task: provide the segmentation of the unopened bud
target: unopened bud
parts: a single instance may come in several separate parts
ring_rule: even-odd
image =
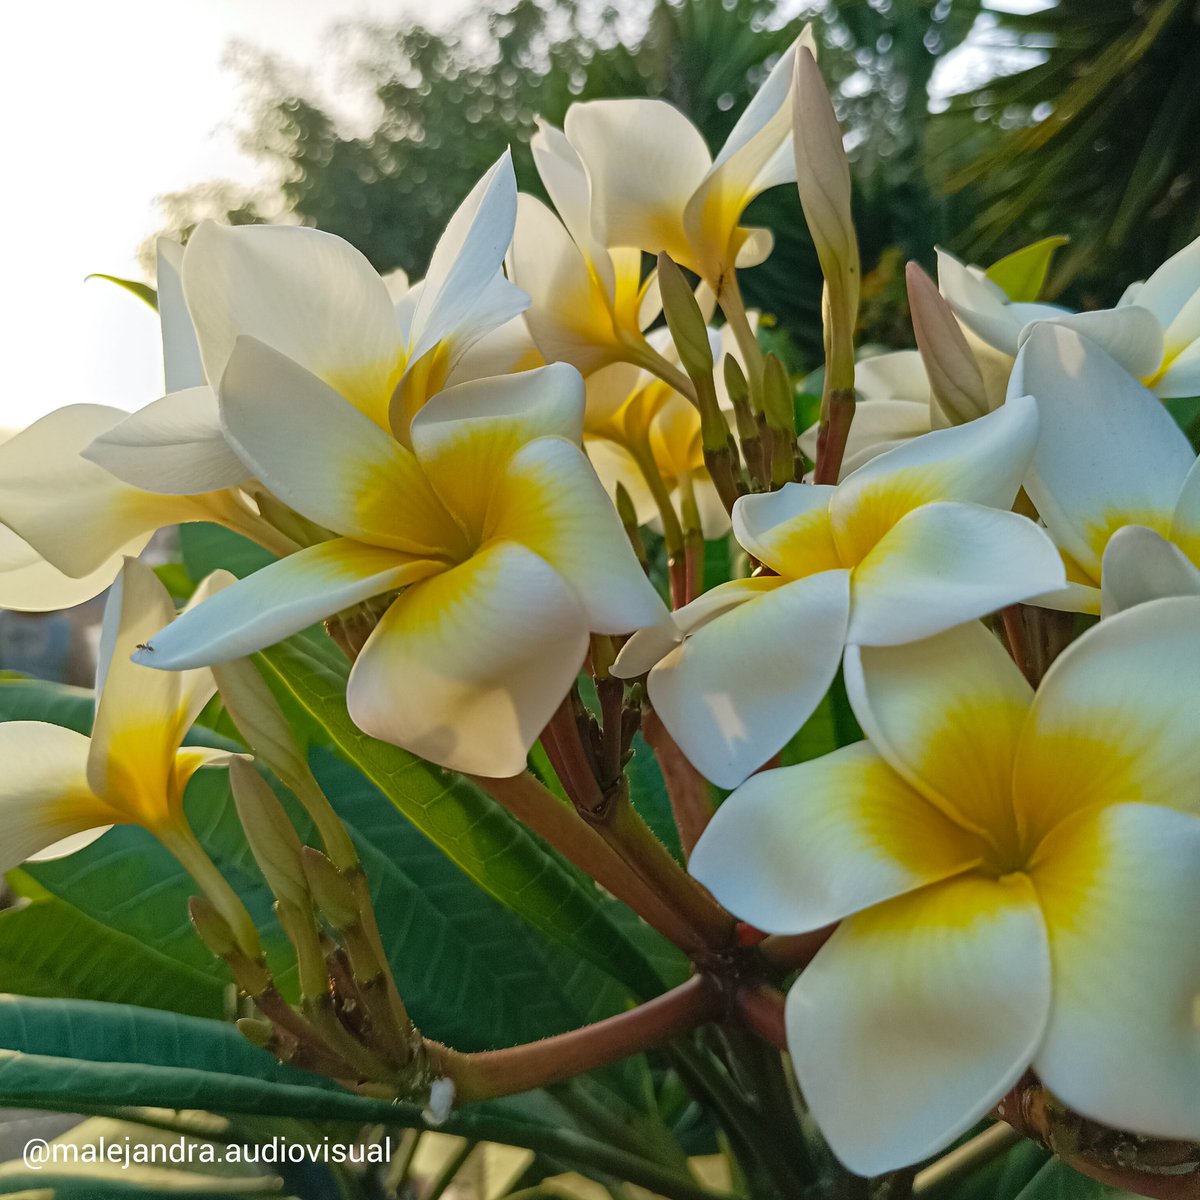
[[[241,953],[237,940],[231,928],[210,901],[203,897],[194,896],[189,899],[188,906],[189,917],[198,936],[214,956],[225,960]]]
[[[986,388],[982,374],[954,312],[931,279],[917,263],[911,262],[905,267],[911,317],[917,345],[929,379],[932,396],[950,425],[960,425],[989,412]]]
[[[254,1045],[264,1049],[270,1047],[276,1039],[276,1032],[274,1026],[269,1022],[255,1018],[243,1017],[236,1020],[236,1027],[241,1034]]]
[[[301,861],[301,842],[280,801],[252,765],[244,760],[235,760],[230,767],[230,782],[239,817],[252,853],[273,894],[281,901],[301,910],[309,909],[310,900],[305,873]]]
[[[770,353],[765,356],[763,386],[763,397],[764,411],[768,424],[773,430],[795,431],[795,409],[794,390],[786,369],[777,355]]]
[[[691,287],[678,266],[663,252],[658,255],[658,280],[664,316],[680,359],[689,376],[695,381],[699,378],[711,380],[714,364],[708,329]]]
[[[851,208],[851,179],[840,127],[828,91],[812,53],[806,46],[798,47],[795,62],[794,95],[794,148],[799,196],[825,279],[825,309],[828,387],[836,389],[853,387],[853,335],[857,317],[860,282],[859,255]]]
[[[357,901],[351,884],[325,855],[311,847],[304,847],[301,852],[301,859],[309,888],[320,910],[336,930],[344,930],[357,925],[361,919]]]

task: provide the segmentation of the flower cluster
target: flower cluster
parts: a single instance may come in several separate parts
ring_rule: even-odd
[[[0,606],[37,611],[80,602],[110,586],[92,739],[39,723],[1,724],[0,867],[72,849],[117,822],[145,825],[189,867],[214,907],[196,919],[238,973],[259,954],[251,922],[188,830],[181,796],[192,770],[230,761],[230,753],[179,747],[223,669],[322,622],[352,660],[344,701],[357,728],[482,785],[691,955],[703,975],[734,961],[734,918],[778,938],[837,929],[789,986],[785,1040],[806,1102],[837,1157],[866,1176],[919,1163],[971,1128],[1030,1072],[1077,1114],[1140,1135],[1200,1141],[1200,740],[1200,472],[1192,445],[1162,401],[1200,393],[1200,241],[1184,249],[1109,310],[1074,313],[1039,300],[1053,239],[982,271],[940,252],[937,284],[914,265],[908,279],[917,349],[854,360],[859,265],[841,137],[806,34],[779,60],[715,157],[686,117],[660,100],[587,101],[533,136],[533,158],[556,211],[518,191],[508,156],[496,163],[454,213],[420,283],[381,274],[348,243],[308,227],[200,225],[184,247],[160,243],[157,280],[168,393],[134,415],[87,403],[59,409],[0,447]],[[793,181],[825,273],[825,370],[819,422],[798,430],[795,386],[780,360],[762,349],[737,274],[770,255],[770,234],[741,224],[755,195]],[[258,542],[277,560],[244,578],[211,577],[181,612],[137,555],[159,527],[213,521]],[[343,931],[361,917],[352,851],[335,868],[297,847],[304,869],[262,854],[303,961],[310,900]],[[624,770],[638,725],[660,753],[689,860],[690,879],[637,822]],[[778,757],[841,683],[865,739],[807,762]],[[379,1062],[314,1007],[308,1062],[338,1077],[380,1082]],[[490,1093],[443,1048],[412,1055],[405,1012],[391,992],[378,1026],[394,1037],[389,1064],[428,1059],[468,1097]],[[555,799],[535,817],[511,798],[538,743],[582,820]],[[244,764],[233,769],[248,836],[258,851],[255,781]],[[706,586],[705,547],[723,538],[733,551],[734,577]],[[260,695],[221,690],[247,740]],[[599,720],[576,691],[581,671],[595,681]],[[308,777],[253,746],[289,786]],[[713,813],[709,782],[732,792]]]

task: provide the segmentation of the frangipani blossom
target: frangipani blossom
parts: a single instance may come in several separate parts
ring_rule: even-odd
[[[170,846],[187,835],[181,800],[187,783],[198,767],[228,764],[228,752],[198,747],[181,748],[184,737],[216,687],[209,670],[162,674],[132,663],[135,647],[176,616],[169,594],[148,566],[132,559],[126,560],[108,599],[101,640],[96,687],[96,719],[91,737],[51,724],[34,721],[0,722],[0,759],[5,763],[0,783],[0,873],[28,859],[58,857],[84,847],[115,824],[137,824],[149,829]],[[209,577],[196,592],[195,604],[214,594],[233,578],[222,572]]]
[[[529,300],[500,271],[515,221],[516,190],[507,152],[483,177],[455,213],[435,249],[425,281],[412,287],[389,287],[363,255],[339,237],[301,226],[225,226],[203,221],[192,234],[182,258],[181,291],[194,331],[201,371],[198,385],[173,393],[136,414],[88,449],[89,458],[138,486],[164,492],[209,490],[252,474],[224,438],[215,395],[236,342],[243,335],[256,338],[315,374],[371,419],[406,442],[410,418],[432,394],[450,382],[467,353],[484,337],[521,313]]]
[[[740,223],[744,210],[757,195],[771,187],[796,180],[792,141],[792,100],[794,61],[799,44],[816,52],[812,29],[808,27],[780,58],[713,159],[699,130],[678,110],[664,101],[645,99],[599,100],[576,104],[568,110],[564,126],[565,137],[584,164],[590,185],[592,231],[597,242],[609,247],[633,247],[655,254],[664,251],[676,262],[695,272],[718,293],[730,269],[760,264],[769,255],[772,241],[769,230],[744,228]]]
[[[804,1095],[833,1150],[851,1170],[867,1177],[912,1164],[940,1150],[987,1113],[1030,1067],[1065,1106],[1117,1129],[1191,1141],[1200,1136],[1200,949],[1193,930],[1200,897],[1200,746],[1192,727],[1200,692],[1200,598],[1157,600],[1099,625],[1060,655],[1035,695],[994,637],[976,622],[904,648],[851,648],[846,657],[847,688],[868,740],[817,760],[755,776],[725,802],[695,848],[690,870],[735,914],[765,930],[793,934],[842,923],[790,990],[786,1012],[788,1044]]]
[[[573,368],[560,364],[505,378],[463,384],[438,394],[412,421],[410,450],[297,363],[252,338],[241,338],[222,380],[221,405],[226,434],[258,478],[295,511],[340,535],[281,560],[248,577],[155,636],[136,661],[171,670],[241,657],[360,602],[400,590],[362,650],[350,676],[346,698],[352,718],[365,731],[453,769],[495,776],[515,774],[583,664],[590,632],[621,633],[659,621],[663,605],[642,572],[611,505],[579,448],[584,407],[582,382]]]
[[[628,346],[640,344],[643,331],[661,311],[654,272],[641,279],[641,251],[635,246],[608,249],[592,232],[590,183],[578,154],[562,132],[541,121],[530,144],[539,173],[559,217],[533,196],[518,196],[517,220],[508,262],[511,279],[531,297],[525,320],[535,343],[547,360],[569,362],[586,375],[625,356]]]
[[[1041,416],[1041,433],[1025,488],[1068,564],[1069,588],[1038,600],[1047,606],[1087,612],[1113,611],[1155,596],[1200,593],[1200,469],[1188,439],[1156,397],[1091,340],[1059,325],[1034,328],[1022,348],[1013,371],[1012,391],[1035,395]]]
[[[735,786],[782,748],[819,704],[836,672],[845,644],[892,645],[919,639],[1063,584],[1065,571],[1051,541],[1033,522],[1010,511],[1038,437],[1038,413],[1032,398],[1017,397],[995,412],[963,426],[936,431],[876,457],[838,485],[787,484],[778,492],[745,496],[733,508],[733,532],[745,550],[772,572],[723,584],[671,615],[673,621],[633,636],[618,658],[614,673],[629,678],[649,671],[649,697],[670,733],[701,772],[721,786]]]
[[[1034,324],[1047,320],[1077,330],[1099,344],[1128,371],[1161,398],[1186,397],[1200,393],[1200,238],[1164,262],[1147,280],[1130,286],[1114,308],[1072,314],[1053,305],[1009,303],[1002,290],[980,273],[939,250],[939,285],[965,327],[1001,354],[1014,357]]]

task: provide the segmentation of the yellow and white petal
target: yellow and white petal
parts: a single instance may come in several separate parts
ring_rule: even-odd
[[[1040,435],[1025,488],[1057,541],[1097,583],[1104,546],[1112,532],[1123,524],[1142,524],[1166,533],[1180,488],[1196,457],[1183,433],[1157,399],[1099,347],[1070,328],[1045,323],[1032,330],[1014,366],[1009,394],[1033,394],[1040,413]]]
[[[712,161],[702,135],[686,116],[669,104],[659,100],[630,98],[592,101],[570,106],[563,130],[585,165],[590,182],[594,236],[605,246],[632,246],[651,253],[666,251],[676,261],[690,266],[691,251],[683,228],[683,214],[689,200],[709,170]]]
[[[449,769],[492,777],[515,775],[524,769],[527,753],[566,694],[583,663],[588,643],[587,619],[573,591],[542,558],[516,543],[493,543],[453,570],[406,591],[388,610],[356,661],[346,692],[350,716],[365,733],[397,745]]]
[[[1146,602],[1102,621],[1059,655],[1039,687],[1018,749],[1014,777],[1014,798],[1030,833],[1038,837],[1075,810],[1124,802],[1155,804],[1200,814],[1200,740],[1195,737],[1194,719],[1200,692],[1200,597],[1176,597]]]
[[[1197,1020],[1197,998],[1200,994],[1200,948],[1194,935],[1194,918],[1200,904],[1200,818],[1134,803],[1076,815],[1052,834],[1032,875],[1049,930],[1054,992],[1049,1028],[1033,1065],[1046,1086],[1072,1109],[1112,1127],[1168,1138],[1196,1139],[1200,1134],[1200,1025]]]
[[[250,654],[360,602],[447,570],[447,564],[341,538],[309,547],[258,570],[142,640],[148,644],[134,656],[138,663],[171,671],[219,663]]]
[[[192,776],[200,769],[210,767],[227,767],[234,759],[251,759],[252,756],[224,750],[200,746],[187,746],[179,749],[174,758],[172,784],[172,796],[181,799]]]
[[[761,772],[745,782],[724,801],[702,835],[688,864],[689,870],[732,914],[769,933],[794,934],[815,930],[888,899],[972,869],[982,857],[978,839],[950,821],[909,786],[867,742],[861,742],[800,765]]]
[[[966,424],[931,432],[876,457],[847,477],[838,487],[830,503],[834,538],[846,563],[859,563],[903,516],[921,505],[939,501],[957,501],[1008,509],[1016,496],[1037,443],[1039,423],[1037,406],[1029,396],[1017,396],[998,409]]]
[[[363,541],[415,554],[440,553],[461,542],[461,533],[428,483],[414,455],[345,401],[327,384],[269,346],[249,337],[239,340],[220,386],[221,419],[228,439],[253,472],[277,497],[318,524]]]
[[[1183,551],[1156,531],[1138,525],[1128,525],[1117,530],[1109,540],[1102,560],[1101,615],[1106,617],[1150,600],[1171,596],[1200,595],[1200,571]]]
[[[626,633],[658,624],[665,608],[639,563],[611,501],[580,448],[560,437],[540,438],[517,451],[497,485],[487,516],[485,539],[521,543],[545,560],[575,591],[593,633]]]
[[[119,553],[138,553],[157,528],[183,521],[208,519],[208,512],[192,497],[156,495],[130,486],[80,455],[82,450],[128,415],[119,409],[82,403],[57,409],[0,445],[0,520],[57,569],[77,579],[92,575]]]
[[[1191,397],[1200,394],[1200,332],[1169,363],[1157,378],[1152,378],[1148,385],[1161,398]],[[1198,317],[1197,324],[1200,324],[1200,296],[1195,305]]]
[[[1184,551],[1193,562],[1200,562],[1200,458],[1189,469],[1179,493],[1171,518],[1169,533],[1170,540]]]
[[[173,672],[149,670],[131,661],[138,647],[175,618],[175,609],[169,593],[150,567],[135,559],[127,559],[110,592],[103,621],[97,671],[97,707],[87,764],[87,776],[91,790],[131,819],[153,825],[155,818],[165,816],[172,760],[186,732],[188,714],[182,694],[181,677]]]
[[[415,361],[468,324],[485,288],[490,286],[500,270],[511,241],[516,218],[517,192],[510,152],[506,150],[462,202],[447,225],[433,252],[414,313],[409,336],[409,358]]]
[[[532,298],[525,318],[535,344],[547,360],[569,362],[585,373],[592,373],[611,360],[616,347],[611,313],[581,251],[557,217],[536,198],[522,194],[519,198],[518,216],[509,259],[512,280]]]
[[[119,570],[123,559],[121,554],[116,555],[87,576],[76,578],[66,575],[50,564],[27,543],[6,527],[0,524],[0,608],[26,612],[46,612],[69,608],[93,598],[109,586]],[[140,541],[127,548],[134,554],[141,548]]]
[[[612,668],[612,674],[622,678],[635,678],[647,672],[683,641],[685,636],[732,609],[775,590],[787,582],[776,576],[761,576],[745,579],[732,580],[708,590],[682,608],[667,614],[653,626],[638,631],[625,643]]]
[[[207,221],[200,224],[190,237],[183,261],[183,289],[198,336],[207,379],[218,388],[239,337],[254,337],[333,386],[344,398],[386,429],[388,404],[405,357],[394,307],[383,281],[365,257],[341,238],[307,227],[259,225],[228,227]]]
[[[933,503],[909,511],[875,546],[852,572],[852,612],[847,640],[864,645],[895,645],[928,637],[1001,608],[1063,586],[1067,580],[1062,558],[1045,532],[1025,516],[973,504]]]
[[[971,873],[921,889],[846,919],[792,987],[786,1006],[788,1043],[797,1077],[813,1115],[836,1156],[857,1175],[875,1176],[922,1161],[948,1144],[986,1114],[1025,1072],[1043,1038],[1051,1002],[1051,974],[1046,931],[1033,888],[1022,875],[998,880]]]
[[[539,438],[554,437],[581,444],[585,405],[583,381],[575,369],[560,362],[515,375],[467,382],[439,393],[415,418],[410,431],[416,459],[438,495],[464,526],[481,535],[491,497],[512,456],[523,446]]]
[[[750,554],[777,573],[788,578],[797,579],[826,570],[841,568],[843,564],[833,540],[829,507],[836,488],[830,485],[787,483],[779,491],[743,496],[735,502],[732,513],[733,530],[738,543]]]
[[[846,685],[853,711],[871,744],[912,787],[961,826],[972,830],[998,850],[1012,850],[1016,837],[1012,798],[1012,778],[1017,747],[1034,693],[996,637],[974,620],[928,639],[901,646],[847,648],[844,666]]]
[[[785,582],[698,627],[651,671],[648,681],[649,697],[671,735],[698,770],[721,787],[735,787],[783,747],[821,701],[834,677],[841,659],[849,605],[849,576],[844,571],[828,571],[794,582]]]
[[[160,321],[163,352],[165,388],[168,393],[203,386],[206,382],[195,330],[184,298],[181,275],[184,250],[183,245],[160,236],[156,241],[156,258],[157,308]]]
[[[239,485],[251,474],[226,440],[221,425],[217,397],[208,386],[200,386],[170,393],[124,419],[90,443],[81,455],[130,485],[152,492],[183,495],[203,493]]]
[[[902,400],[928,404],[930,393],[930,386],[927,372],[919,352],[915,350],[902,350],[869,356],[859,361],[855,369],[855,386],[861,401],[884,400]]]
[[[446,387],[478,379],[494,377],[531,369],[543,365],[545,361],[533,341],[524,317],[519,315],[479,338],[459,359],[447,376]]]
[[[81,835],[95,831],[95,836],[111,825],[116,814],[90,790],[87,778],[88,737],[76,732],[43,722],[11,721],[0,723],[0,758],[6,766],[0,778],[0,874],[72,838],[71,849],[80,848],[86,841]]]
[[[1068,314],[1049,318],[1049,323],[1074,330],[1098,345],[1132,376],[1140,378],[1156,373],[1163,358],[1163,330],[1154,315],[1139,305],[1127,305],[1116,308]],[[1022,345],[1039,321],[1025,326],[1018,338],[1018,344]]]
[[[506,277],[503,271],[498,270],[480,292],[456,328],[439,343],[445,356],[447,376],[453,373],[465,355],[483,338],[512,321],[526,311],[530,304],[530,297]]]
[[[1164,329],[1168,329],[1200,289],[1200,239],[1199,237],[1162,263],[1139,288],[1130,301],[1151,310]]]

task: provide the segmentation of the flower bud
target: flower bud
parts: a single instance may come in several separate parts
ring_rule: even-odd
[[[678,266],[664,252],[658,255],[658,279],[664,316],[684,368],[692,379],[703,378],[711,379],[714,364],[708,329],[691,287]]]
[[[250,848],[269,887],[277,899],[302,911],[308,910],[311,903],[305,874],[300,857],[302,847],[298,836],[280,801],[251,764],[243,760],[236,760],[230,766],[230,780],[237,811]]]
[[[358,925],[361,920],[358,904],[352,886],[325,855],[311,847],[304,847],[301,851],[301,859],[310,891],[322,913],[336,930],[344,930]]]
[[[769,427],[776,430],[795,431],[795,411],[794,390],[782,361],[772,352],[765,356],[764,366],[763,395],[764,411]]]
[[[241,952],[233,931],[209,900],[203,897],[194,896],[189,899],[188,906],[189,918],[198,936],[215,957],[226,959]]]

